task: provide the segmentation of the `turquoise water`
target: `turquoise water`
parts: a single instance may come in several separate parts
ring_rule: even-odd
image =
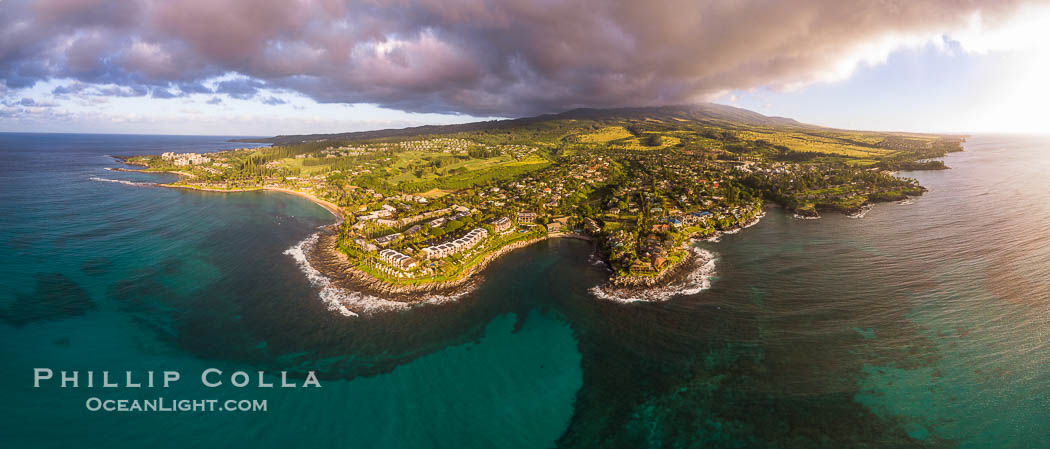
[[[772,207],[759,225],[703,246],[718,256],[711,290],[661,303],[622,304],[594,298],[587,290],[605,277],[603,268],[591,263],[588,243],[561,239],[514,252],[490,266],[481,290],[459,301],[363,318],[345,317],[328,311],[292,258],[281,253],[333,218],[325,210],[301,198],[277,193],[200,193],[108,181],[157,182],[166,176],[104,171],[117,164],[107,155],[170,151],[207,151],[234,146],[214,137],[0,134],[0,166],[5,186],[0,192],[0,335],[0,447],[388,447],[392,448],[547,447],[1046,447],[1050,437],[1050,376],[1047,337],[1050,332],[1050,180],[1042,174],[1050,165],[1050,143],[1045,139],[985,136],[970,139],[966,152],[948,156],[949,171],[912,173],[931,191],[911,204],[881,204],[860,220],[831,215],[820,220],[796,220]],[[170,389],[33,388],[33,367],[87,371],[181,371],[183,378]],[[156,398],[266,399],[266,412],[106,413],[86,410],[87,398]],[[316,371],[323,388],[204,388],[197,377],[208,368],[289,374],[299,384],[307,371]]]

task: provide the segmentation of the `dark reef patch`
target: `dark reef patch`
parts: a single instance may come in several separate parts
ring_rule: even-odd
[[[110,259],[103,257],[95,258],[84,262],[80,268],[82,272],[91,276],[99,276],[104,275],[110,271],[114,267],[114,262]]]
[[[14,326],[18,327],[35,322],[59,319],[82,315],[96,306],[87,291],[68,277],[60,273],[39,273],[35,275],[37,284],[34,292],[30,295],[16,294],[16,299],[12,305],[0,312],[0,319]]]

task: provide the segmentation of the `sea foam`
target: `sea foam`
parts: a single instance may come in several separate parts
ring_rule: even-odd
[[[90,177],[89,180],[103,182],[117,183],[126,185],[137,186],[156,186],[156,183],[148,182],[137,182],[133,181],[112,179],[96,177]]]
[[[865,218],[863,217],[874,208],[874,205],[869,205],[862,206],[862,207],[858,212],[851,214],[846,215],[849,218],[857,218],[855,219]]]
[[[712,278],[715,272],[715,263],[716,257],[712,252],[696,247],[691,247],[699,261],[697,267],[691,271],[682,279],[661,287],[630,289],[619,289],[606,286],[593,286],[589,291],[598,298],[623,303],[628,303],[642,301],[665,301],[679,295],[694,295],[710,288]]]
[[[318,243],[319,233],[314,233],[283,252],[293,258],[300,269],[314,287],[318,288],[318,296],[325,303],[329,310],[348,317],[354,317],[379,313],[405,310],[422,305],[433,304],[440,304],[453,301],[465,295],[467,291],[449,295],[439,295],[433,294],[425,295],[422,301],[410,302],[395,301],[342,288],[333,284],[332,280],[313,267],[309,262],[306,256],[306,249]]]

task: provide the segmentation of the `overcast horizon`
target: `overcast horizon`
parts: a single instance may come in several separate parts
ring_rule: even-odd
[[[0,12],[0,132],[68,132],[262,136],[346,132],[520,117],[587,107],[600,108],[713,102],[833,128],[940,133],[1046,133],[1041,108],[1050,102],[1050,48],[1042,44],[1050,33],[1050,6],[1045,2],[916,1],[897,4],[808,0],[783,4],[670,1],[657,5],[610,1],[520,3],[496,1],[339,2],[334,0],[266,1],[113,2],[101,0],[4,0]]]

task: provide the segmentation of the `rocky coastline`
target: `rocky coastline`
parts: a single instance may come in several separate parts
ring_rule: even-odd
[[[609,282],[611,287],[617,289],[632,289],[653,287],[662,285],[682,272],[683,268],[689,267],[695,260],[696,256],[694,252],[686,248],[684,257],[680,260],[670,265],[654,275],[650,276],[614,276]]]
[[[875,198],[870,198],[866,201],[856,206],[847,208],[824,204],[819,204],[812,208],[787,208],[786,210],[794,214],[795,218],[804,219],[820,219],[822,213],[839,212],[851,217],[857,218],[862,217],[876,205],[882,203],[901,201],[907,200],[911,198],[923,195],[928,190],[922,186],[920,190],[912,192],[902,192],[898,195],[885,195]]]
[[[319,230],[316,244],[306,250],[307,262],[325,276],[331,279],[334,285],[340,288],[386,299],[405,302],[417,302],[428,296],[440,295],[445,296],[456,296],[468,293],[481,284],[481,272],[492,262],[508,252],[551,238],[547,236],[512,243],[486,255],[482,260],[465,270],[455,279],[443,281],[396,284],[379,279],[358,269],[338,247],[338,228],[331,224]]]

